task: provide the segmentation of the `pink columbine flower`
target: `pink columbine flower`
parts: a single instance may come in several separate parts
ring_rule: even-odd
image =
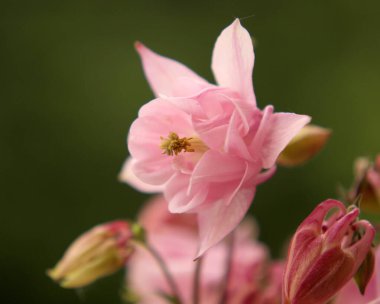
[[[102,277],[109,275],[123,267],[130,256],[133,250],[131,242],[133,235],[130,224],[125,221],[113,221],[95,227],[78,237],[69,247],[66,251],[63,257],[54,268],[48,271],[48,275],[55,281],[65,288],[80,288],[90,284]]]
[[[141,57],[145,74],[157,98],[144,105],[140,110],[138,117],[131,126],[128,139],[128,146],[131,156],[123,170],[120,178],[142,190],[148,192],[163,191],[171,213],[198,213],[200,241],[198,256],[217,243],[235,228],[244,217],[254,197],[256,186],[271,177],[275,170],[276,159],[289,142],[309,121],[311,117],[289,113],[274,113],[273,106],[268,106],[262,111],[257,106],[252,84],[252,73],[254,61],[253,45],[249,34],[237,19],[222,32],[215,44],[212,59],[212,69],[218,85],[211,84],[180,63],[156,54],[140,43],[136,43],[136,48]]]
[[[161,195],[153,199],[143,210],[139,218],[139,222],[146,230],[148,241],[159,253],[163,258],[178,287],[181,298],[183,304],[193,304],[192,294],[196,262],[192,261],[197,247],[197,229],[195,216],[191,214],[172,214],[167,211],[167,203]],[[259,292],[267,262],[268,254],[266,247],[256,240],[257,229],[252,219],[247,219],[236,228],[231,270],[227,290],[227,304],[244,304],[235,301],[241,292],[242,286],[249,286]],[[140,304],[169,304],[164,295],[171,296],[171,291],[166,280],[156,262],[149,253],[142,247],[138,247],[128,263],[127,280],[127,287],[136,298]],[[218,304],[222,295],[227,263],[228,247],[225,241],[212,248],[203,256],[200,281],[200,304]],[[281,293],[281,288],[277,288],[277,294]],[[279,304],[274,302],[266,302],[268,303]]]
[[[338,294],[336,298],[333,303],[336,304],[380,304],[380,247],[377,247],[375,255],[375,270],[366,288],[364,295],[361,294],[358,287],[354,281],[354,280],[349,281],[342,289]]]
[[[362,220],[357,220],[359,210],[355,207],[348,211],[341,202],[334,200],[326,200],[319,205],[314,210],[300,225],[294,235],[290,245],[283,282],[283,304],[324,304],[340,290],[354,275],[370,250],[375,231],[369,222]],[[336,210],[329,218],[325,219],[328,213]]]

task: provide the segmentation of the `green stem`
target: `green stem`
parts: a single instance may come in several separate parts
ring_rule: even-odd
[[[195,268],[193,284],[193,304],[199,304],[200,302],[200,294],[201,276],[202,258],[200,258],[194,263],[196,263]]]
[[[182,303],[178,287],[164,260],[163,259],[156,249],[149,244],[145,242],[144,246],[147,250],[153,257],[154,258],[161,269],[170,288],[173,296],[174,298],[174,302],[180,304]]]
[[[226,241],[227,242],[228,250],[227,257],[225,263],[225,270],[224,279],[222,283],[222,289],[221,287],[222,293],[220,299],[219,304],[226,304],[227,302],[227,298],[228,286],[232,267],[232,263],[234,247],[234,232],[231,232],[231,233]]]

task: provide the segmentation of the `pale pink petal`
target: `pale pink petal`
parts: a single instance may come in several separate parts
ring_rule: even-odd
[[[247,30],[242,27],[239,20],[237,18],[231,25],[222,31],[216,42],[213,53],[212,60],[212,69],[218,84],[236,91],[246,100],[256,104],[252,82],[252,75],[254,60],[254,55],[252,41],[250,35]]]
[[[228,204],[232,203],[235,197],[242,187],[247,180],[248,174],[253,172],[252,171],[253,167],[248,165],[246,162],[245,167],[245,171],[239,182],[239,183],[237,186],[228,198],[225,203]],[[252,184],[251,186],[253,186]]]
[[[166,183],[173,175],[175,171],[165,160],[159,161],[155,160],[151,161],[143,160],[145,161],[134,161],[131,165],[131,169],[138,179],[145,183],[160,186]]]
[[[211,182],[223,182],[236,180],[240,180],[243,175],[245,171],[246,165],[244,160],[227,154],[212,150],[208,150],[199,161],[196,166],[191,176],[190,183],[191,184]]]
[[[371,301],[376,295],[375,287],[374,284],[369,283],[369,284],[366,289],[364,297],[362,294],[361,296],[361,294],[358,287],[354,281],[354,279],[352,279],[344,286],[338,294],[334,302],[334,304],[367,304],[372,303]]]
[[[229,95],[229,94],[238,96],[230,90],[217,87],[219,89],[210,89],[206,90],[202,93],[197,96],[197,100],[203,111],[205,115],[208,119],[212,119],[216,117],[224,116],[225,117],[229,117],[234,110],[234,106]]]
[[[190,212],[190,211],[204,202],[208,194],[208,190],[206,185],[199,185],[199,187],[193,187],[193,191],[190,193],[187,191],[189,183],[190,176],[186,174],[177,173],[168,181],[165,193],[165,197],[169,203],[169,211],[173,213],[177,213]]]
[[[147,231],[147,235],[157,234],[165,231],[172,230],[179,230],[176,228],[186,229],[195,233],[193,234],[197,234],[197,224],[196,215],[187,213],[177,214],[170,213],[168,210],[168,203],[162,195],[157,195],[152,198],[146,203],[144,205],[141,211],[138,216],[138,223],[143,226],[146,231]]]
[[[218,121],[194,121],[194,126],[195,130],[199,135],[202,141],[209,147],[216,150],[221,150],[224,146],[226,135],[228,128],[228,124],[218,125]]]
[[[244,159],[249,160],[254,160],[251,156],[246,143],[242,137],[239,131],[241,125],[238,121],[240,116],[236,110],[232,115],[229,124],[224,145],[224,150],[228,153],[232,155],[236,155]]]
[[[230,204],[227,204],[223,199],[213,203],[208,209],[204,209],[198,213],[199,230],[200,240],[200,246],[196,257],[200,257],[203,253],[216,244],[229,234],[241,221],[249,208],[254,195],[255,189],[254,187],[246,189],[241,189],[235,196]]]
[[[261,160],[261,152],[264,141],[269,129],[271,118],[272,114],[273,116],[273,110],[274,112],[273,106],[269,105],[270,106],[265,107],[262,113],[260,122],[257,128],[256,134],[255,134],[253,139],[249,146],[250,148],[251,154],[254,158],[254,159],[258,161]]]
[[[276,113],[271,115],[267,123],[267,127],[265,131],[264,141],[263,141],[260,153],[263,165],[263,168],[268,168],[272,167],[275,163],[279,155],[291,140],[310,120],[310,117],[305,115],[300,115],[292,113]]]
[[[135,47],[141,58],[146,77],[152,89],[156,96],[162,95],[173,96],[187,96],[192,95],[209,86],[208,82],[206,81],[188,68],[182,64],[176,61],[159,55],[149,49],[139,42],[136,42]]]
[[[130,157],[124,163],[121,171],[118,177],[120,181],[125,182],[139,191],[149,193],[155,193],[162,192],[163,190],[163,186],[159,185],[160,186],[148,184],[143,182],[138,178],[136,176],[131,169],[133,161]]]
[[[135,162],[131,168],[134,174],[145,183],[157,185],[162,185],[173,175],[176,170],[172,164],[173,157],[164,154],[160,146],[162,139],[167,137],[171,132],[175,132],[181,137],[185,137],[192,136],[194,132],[191,125],[190,116],[174,106],[168,101],[161,99],[157,99],[145,105],[140,111],[138,119],[134,121],[130,129],[128,140],[128,145],[129,151]]]
[[[134,158],[150,160],[155,159],[159,160],[164,158],[170,160],[167,156],[163,155],[160,146],[162,137],[165,138],[173,131],[181,137],[187,137],[193,135],[193,130],[190,115],[173,106],[170,102],[160,99],[156,99],[143,106],[140,110],[138,119],[134,121],[130,129],[128,137],[128,147],[131,154]]]

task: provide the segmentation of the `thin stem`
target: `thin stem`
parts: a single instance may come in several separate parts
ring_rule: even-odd
[[[230,277],[232,267],[232,263],[234,247],[234,232],[231,232],[231,233],[226,241],[227,241],[228,250],[227,257],[225,261],[225,270],[224,279],[222,283],[222,287],[221,289],[222,291],[220,299],[219,304],[226,304],[227,300],[228,285]]]
[[[195,268],[193,284],[193,304],[199,304],[200,302],[201,295],[200,294],[201,276],[202,258],[200,258],[194,263],[196,263]]]
[[[182,302],[178,288],[176,283],[165,262],[161,256],[156,249],[149,244],[145,242],[144,246],[147,250],[151,254],[158,264],[162,271],[164,275],[171,290],[173,296],[178,302],[178,304],[182,303]]]

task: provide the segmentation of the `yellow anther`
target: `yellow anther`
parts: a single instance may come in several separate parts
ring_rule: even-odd
[[[195,151],[191,146],[191,142],[192,138],[185,138],[187,137],[180,138],[176,133],[172,132],[170,132],[167,138],[161,137],[160,136],[161,142],[160,147],[163,151],[163,154],[166,154],[171,156],[176,155],[177,155],[183,151],[186,152],[195,152]]]

